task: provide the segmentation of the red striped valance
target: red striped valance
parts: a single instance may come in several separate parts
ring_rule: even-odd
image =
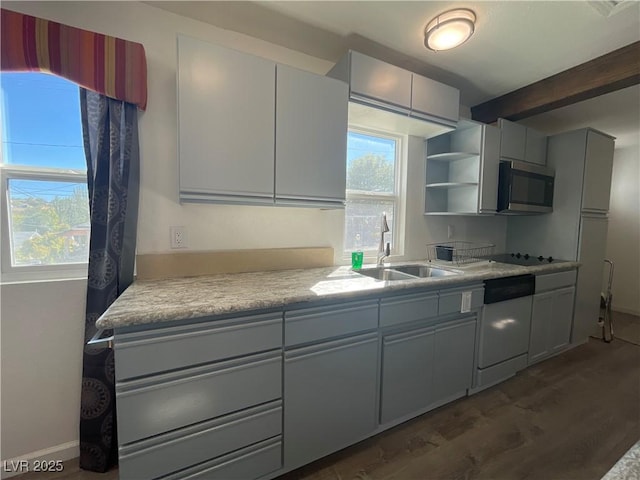
[[[7,71],[41,71],[53,73],[70,80],[84,87],[108,96],[134,104],[144,110],[147,102],[146,59],[143,45],[113,37],[100,34],[23,14],[1,9],[1,40],[0,69]]]

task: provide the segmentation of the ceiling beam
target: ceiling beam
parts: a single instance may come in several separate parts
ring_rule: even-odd
[[[640,83],[640,40],[599,57],[504,95],[475,106],[471,108],[472,119],[486,123],[494,123],[499,117],[515,121],[595,97]]]

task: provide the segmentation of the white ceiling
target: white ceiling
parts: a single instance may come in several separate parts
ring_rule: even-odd
[[[480,1],[458,2],[424,1],[308,1],[216,2],[171,1],[146,2],[156,7],[249,35],[321,58],[336,62],[349,47],[460,88],[462,104],[472,106],[547,77],[634,42],[640,40],[640,1],[624,0],[609,17],[599,13],[592,3],[606,4],[611,2],[563,1]],[[477,16],[476,32],[468,42],[452,51],[434,53],[423,47],[423,28],[435,15],[455,7],[473,8]],[[629,112],[623,117],[634,119],[637,131],[639,106],[628,101],[637,100],[637,90],[626,89],[614,97],[620,99],[618,108]],[[610,101],[600,100],[596,113],[611,109]]]

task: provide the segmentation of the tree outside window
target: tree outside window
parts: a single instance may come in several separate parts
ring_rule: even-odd
[[[3,225],[2,266],[3,273],[26,269],[87,263],[88,258],[90,229],[86,166],[82,136],[78,87],[73,83],[53,75],[41,73],[4,73],[0,74],[2,123],[2,156],[1,161]]]
[[[361,130],[350,129],[348,134],[347,151],[347,187],[346,196],[344,249],[347,256],[353,251],[360,250],[370,253],[376,252],[379,245],[382,213],[386,213],[390,230],[385,239],[392,244],[392,251],[398,252],[398,247],[393,240],[398,237],[394,220],[397,215],[399,195],[398,181],[400,138]]]

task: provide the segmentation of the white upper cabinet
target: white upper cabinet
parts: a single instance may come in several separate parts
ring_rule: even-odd
[[[546,165],[547,147],[547,135],[534,129],[501,118],[497,120],[501,133],[500,158],[523,161],[542,165]]]
[[[382,61],[354,51],[349,51],[326,75],[349,82],[349,123],[428,138],[453,130],[457,125],[459,110],[459,90]]]
[[[614,149],[614,138],[589,129],[587,133],[587,142],[585,156],[585,167],[582,211],[590,211],[605,212],[609,210],[613,159]]]
[[[458,89],[449,86],[425,77],[413,73],[412,82],[412,101],[411,105],[412,115],[417,116],[427,115],[426,119],[434,117],[457,122],[459,118],[459,101],[460,93]]]
[[[345,198],[347,121],[348,101],[348,85],[342,81],[302,71],[287,66],[277,65],[276,143],[276,157],[275,164],[276,178],[275,189],[276,203],[314,204],[315,203],[343,205]]]
[[[501,131],[501,135],[500,156],[505,158],[524,161],[525,157],[526,141],[526,127],[522,125],[503,119],[498,119],[498,126]]]
[[[178,112],[180,179],[180,195],[182,200],[263,203],[273,203],[274,168],[273,164],[275,117],[275,63],[236,51],[184,36],[178,36]]]
[[[526,132],[525,154],[524,161],[537,164],[544,166],[546,165],[547,141],[547,135],[534,129],[527,127]]]
[[[348,85],[341,81],[279,65],[264,59],[184,36],[178,36],[178,108],[180,187],[180,201],[275,205],[280,204],[342,208],[345,200]]]
[[[369,103],[377,100],[388,103],[408,113],[411,107],[411,93],[412,73],[398,67],[357,52],[351,52],[350,88],[352,97],[357,96],[365,97]]]

